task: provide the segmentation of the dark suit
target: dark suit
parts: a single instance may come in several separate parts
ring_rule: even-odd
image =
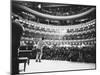
[[[19,67],[17,58],[18,56],[18,49],[20,45],[20,40],[22,33],[23,30],[21,26],[15,23],[12,23],[12,57],[11,55],[12,60],[11,64],[12,66],[11,67],[11,71],[12,75],[20,73],[19,72]]]

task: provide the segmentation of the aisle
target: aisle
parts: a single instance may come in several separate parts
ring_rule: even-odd
[[[28,65],[26,65],[26,68],[25,72],[23,71],[19,73],[26,73],[39,72],[43,72],[52,71],[56,71],[69,70],[75,70],[88,69],[95,69],[95,64],[91,63],[79,63],[75,62],[63,61],[58,61],[46,60],[42,60],[42,62],[41,63],[37,62],[36,64],[35,60],[30,60],[30,64]],[[20,64],[20,68],[24,67],[23,66],[23,64]]]

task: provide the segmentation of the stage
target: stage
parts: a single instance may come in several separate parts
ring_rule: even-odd
[[[30,73],[41,72],[45,72],[58,71],[63,71],[67,70],[65,71],[76,70],[84,70],[87,69],[85,70],[90,69],[95,69],[96,67],[97,66],[93,63],[80,63],[67,61],[63,61],[55,60],[56,61],[50,60],[43,60],[40,62],[35,62],[35,60],[31,59],[29,65],[27,63],[26,66],[25,72],[23,71],[18,72],[21,73]],[[21,63],[19,65],[19,70],[23,69],[24,66],[23,65],[25,64]]]

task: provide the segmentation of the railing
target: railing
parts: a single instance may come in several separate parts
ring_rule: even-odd
[[[24,31],[25,30],[29,30],[27,31],[37,33],[43,34],[56,35],[68,35],[81,34],[93,31],[95,31],[95,19],[86,23],[76,25],[68,26],[56,26],[43,24],[39,23],[26,20],[24,20],[24,19],[19,17],[19,19],[16,19],[15,22],[21,24],[19,25],[23,26]],[[27,26],[29,28],[26,28]],[[25,26],[26,23],[26,27]],[[91,28],[92,26],[92,30]],[[36,30],[37,29],[39,30]]]

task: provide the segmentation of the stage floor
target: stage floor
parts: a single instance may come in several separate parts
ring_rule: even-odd
[[[40,72],[44,72],[57,71],[62,71],[66,70],[67,71],[74,70],[78,70],[91,69],[95,69],[96,68],[95,64],[91,63],[80,63],[74,62],[64,61],[54,60],[56,61],[50,60],[42,60],[42,62],[34,62],[36,61],[31,59],[30,62],[29,66],[27,63],[26,66],[25,72],[23,71],[19,72],[22,73],[31,73]],[[23,63],[19,64],[19,69],[22,69],[23,67]]]

